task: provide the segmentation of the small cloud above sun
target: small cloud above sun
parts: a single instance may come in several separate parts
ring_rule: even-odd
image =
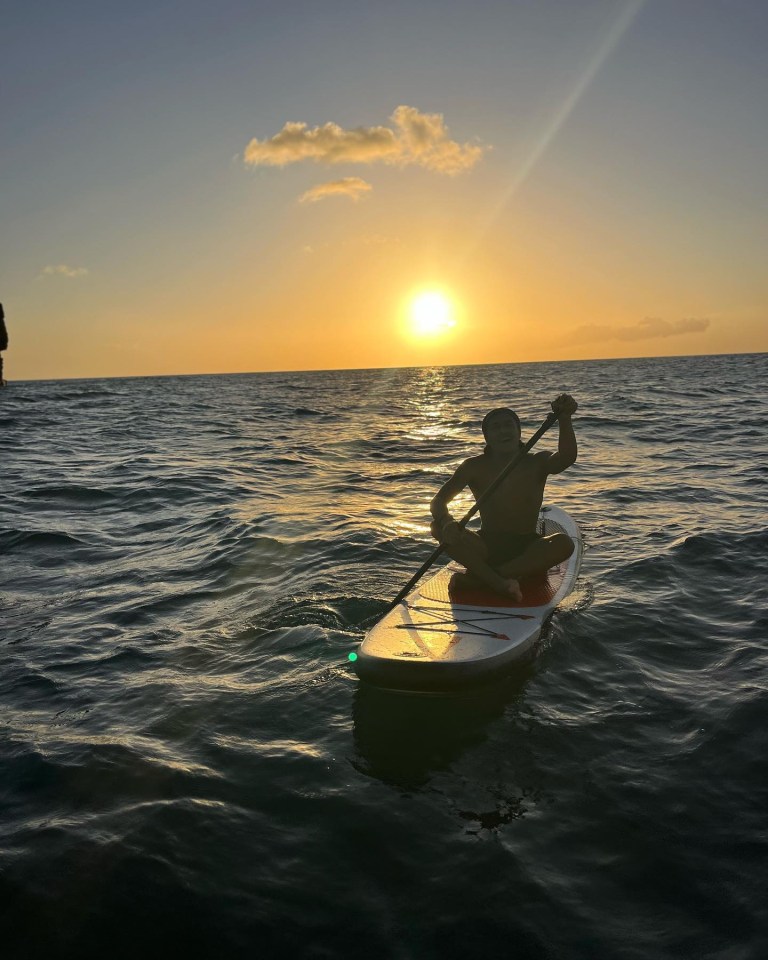
[[[456,325],[455,314],[455,305],[451,297],[441,290],[430,289],[420,291],[409,300],[407,307],[407,329],[411,336],[420,340],[440,338],[451,331]]]

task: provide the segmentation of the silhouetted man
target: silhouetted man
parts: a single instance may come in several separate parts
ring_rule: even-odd
[[[518,579],[543,572],[568,558],[574,550],[573,541],[563,532],[544,537],[535,531],[547,480],[550,475],[562,473],[577,460],[577,445],[572,423],[578,404],[570,395],[562,394],[550,404],[559,417],[559,441],[557,453],[526,453],[495,493],[480,508],[482,527],[478,533],[461,528],[448,509],[448,503],[468,485],[477,501],[521,447],[520,422],[516,413],[508,408],[497,408],[486,415],[481,425],[486,444],[484,454],[466,459],[438,492],[431,504],[433,536],[444,545],[446,553],[466,567],[470,579],[481,582],[500,593],[507,593],[517,600],[522,598]]]
[[[4,318],[4,312],[2,304],[0,302],[0,387],[3,387],[7,384],[3,377],[3,364],[2,351],[8,348],[8,336]]]

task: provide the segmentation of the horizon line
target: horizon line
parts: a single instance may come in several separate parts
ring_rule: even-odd
[[[355,367],[284,369],[152,374],[133,374],[102,376],[62,377],[56,378],[44,377],[10,380],[5,383],[35,383],[80,381],[91,380],[114,380],[149,379],[214,376],[243,376],[335,372],[356,372],[394,370],[431,369],[461,367],[483,367],[546,364],[613,362],[636,360],[692,359],[706,357],[751,356],[767,355],[768,351],[754,351],[749,350],[724,353],[673,354],[657,355],[639,355],[619,357],[595,357],[576,359],[544,360],[526,360],[473,363],[416,364],[373,367]]]

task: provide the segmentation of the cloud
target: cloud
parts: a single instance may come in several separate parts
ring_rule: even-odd
[[[588,342],[608,340],[633,341],[668,337],[702,332],[708,328],[711,321],[707,319],[687,318],[672,322],[657,318],[646,318],[636,324],[629,326],[586,325],[574,330],[569,338],[570,342]]]
[[[448,129],[441,114],[422,114],[415,108],[404,106],[398,106],[391,117],[399,131],[399,139],[403,146],[406,162],[416,163],[428,169],[441,173],[456,174],[472,168],[480,159],[484,151],[483,147],[467,143],[461,144],[448,138]]]
[[[62,276],[69,279],[79,279],[88,275],[88,270],[82,267],[76,268],[70,267],[64,264],[46,266],[41,272],[41,276],[52,276],[50,275]]]
[[[402,243],[399,237],[392,237],[380,234],[365,234],[351,241],[345,241],[348,243],[352,243],[363,246],[373,245],[396,244]]]
[[[399,237],[379,234],[365,234],[356,237],[346,238],[335,244],[327,242],[317,245],[305,244],[301,247],[301,251],[307,255],[312,255],[319,252],[340,247],[343,248],[356,248],[370,246],[398,245],[402,242]]]
[[[361,178],[357,177],[346,177],[341,179],[319,184],[311,188],[299,197],[300,203],[316,202],[334,196],[345,196],[355,201],[373,189],[371,185]]]
[[[418,165],[435,172],[453,175],[472,168],[480,159],[486,148],[468,143],[461,144],[451,139],[442,114],[426,114],[413,107],[397,106],[390,119],[393,126],[359,127],[347,130],[331,122],[310,129],[304,122],[287,122],[279,133],[266,140],[252,139],[245,148],[244,163],[253,166],[282,166],[307,160],[327,164],[350,163],[372,164],[378,162],[397,166]]]

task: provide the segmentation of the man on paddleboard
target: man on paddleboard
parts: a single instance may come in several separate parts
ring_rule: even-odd
[[[574,549],[573,541],[566,534],[560,533],[545,537],[535,532],[548,476],[563,472],[577,460],[577,445],[571,419],[578,405],[571,395],[561,394],[550,405],[558,416],[559,440],[557,453],[527,452],[492,495],[480,505],[481,528],[477,533],[461,528],[448,509],[448,504],[468,485],[477,501],[519,451],[522,444],[519,418],[513,410],[500,407],[489,412],[481,422],[486,444],[483,454],[464,461],[433,499],[430,508],[433,519],[431,526],[432,535],[443,544],[448,555],[466,567],[468,577],[519,600],[522,596],[518,579],[544,572],[570,557]]]
[[[6,382],[3,376],[3,364],[2,351],[8,348],[8,336],[5,324],[3,307],[1,302],[0,304],[0,387],[6,386]]]

